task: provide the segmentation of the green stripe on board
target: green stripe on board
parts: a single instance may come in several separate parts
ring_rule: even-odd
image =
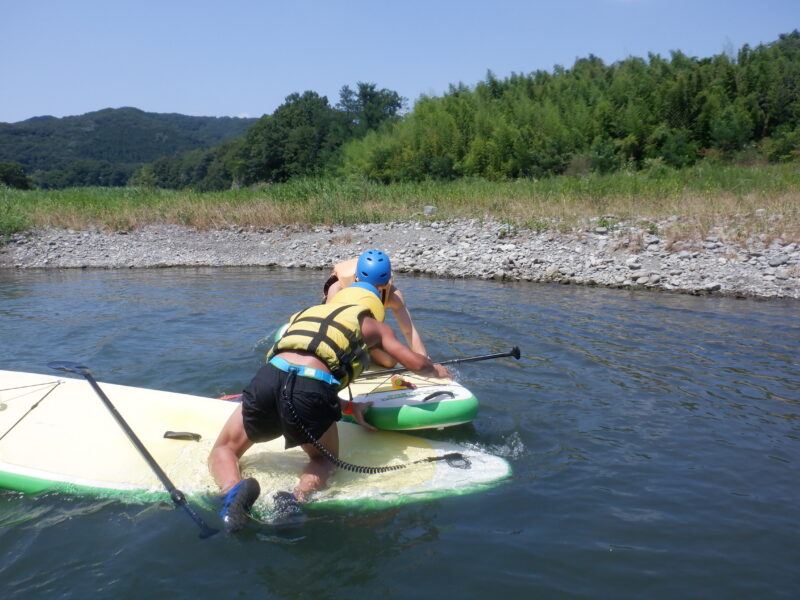
[[[428,404],[419,403],[393,407],[370,407],[367,411],[365,417],[368,422],[379,429],[400,431],[409,429],[436,428],[446,427],[450,425],[465,423],[473,420],[478,412],[479,404],[475,396],[464,399],[435,402]],[[353,422],[352,415],[343,415],[343,420]]]

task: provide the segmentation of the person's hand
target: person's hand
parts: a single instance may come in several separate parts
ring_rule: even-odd
[[[364,417],[366,410],[373,405],[373,401],[367,402],[353,402],[353,418],[358,424],[371,431],[377,431],[378,429],[367,422]]]
[[[446,367],[436,362],[433,366],[436,371],[437,377],[449,379],[453,379],[452,375]]]

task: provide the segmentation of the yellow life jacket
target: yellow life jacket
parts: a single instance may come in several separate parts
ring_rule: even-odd
[[[370,365],[369,351],[361,333],[359,318],[363,314],[370,314],[369,309],[363,305],[353,304],[336,304],[332,303],[314,306],[293,315],[284,333],[267,354],[267,360],[277,353],[283,350],[305,351],[313,353],[326,364],[335,378],[340,382],[339,389],[343,389],[365,369]]]
[[[359,286],[363,284],[354,284],[343,289],[333,296],[328,303],[333,304],[357,304],[368,309],[372,317],[381,322],[385,321],[385,308],[381,301],[376,294],[371,291]],[[377,289],[372,286],[373,290]]]

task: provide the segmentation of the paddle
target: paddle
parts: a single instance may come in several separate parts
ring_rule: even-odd
[[[200,538],[207,538],[217,533],[217,529],[210,528],[188,503],[183,492],[177,489],[124,419],[101,389],[87,367],[68,361],[55,361],[48,363],[48,367],[57,370],[75,373],[84,376],[120,426],[168,491],[173,503],[182,507],[201,529]]]
[[[512,357],[518,360],[521,355],[520,350],[518,346],[514,346],[509,352],[505,352],[471,357],[450,359],[436,362],[443,365],[470,362],[475,362],[505,357]],[[395,368],[362,373],[358,378],[367,378],[376,376],[402,372],[410,370],[404,367]]]

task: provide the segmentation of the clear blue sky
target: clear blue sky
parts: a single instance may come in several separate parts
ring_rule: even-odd
[[[260,116],[274,111],[290,93],[314,90],[336,104],[341,86],[364,81],[396,91],[413,103],[421,94],[442,95],[452,82],[473,86],[491,70],[499,77],[572,65],[576,59],[594,54],[608,63],[653,52],[667,57],[674,48],[696,58],[737,51],[745,43],[756,46],[800,27],[800,0],[409,0],[393,2],[378,0],[224,0],[0,0],[0,122],[15,122],[39,115],[68,116],[111,107],[133,106],[150,112],[169,112],[205,116]]]

